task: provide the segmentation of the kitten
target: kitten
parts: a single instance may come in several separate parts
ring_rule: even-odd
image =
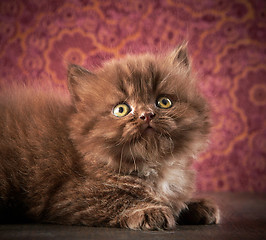
[[[149,54],[138,56],[128,56],[121,60],[114,60],[107,63],[100,69],[92,73],[78,65],[70,65],[68,71],[68,84],[70,95],[55,92],[26,88],[18,88],[0,93],[0,210],[1,222],[16,220],[92,226],[121,227],[147,230],[174,229],[178,223],[189,224],[212,224],[218,221],[219,211],[215,204],[206,200],[192,200],[194,185],[194,173],[191,168],[192,160],[198,152],[204,148],[210,128],[208,106],[204,99],[198,92],[195,80],[190,72],[190,66],[185,46],[181,45],[173,52],[164,56],[156,56]]]

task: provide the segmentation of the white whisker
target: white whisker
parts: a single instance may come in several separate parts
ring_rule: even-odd
[[[133,159],[134,165],[134,170],[137,171],[137,168],[135,158],[132,151],[131,146],[129,147],[131,155]]]
[[[122,166],[122,161],[124,148],[125,144],[124,144],[121,151],[120,161],[119,166],[119,170],[118,175],[120,175]]]

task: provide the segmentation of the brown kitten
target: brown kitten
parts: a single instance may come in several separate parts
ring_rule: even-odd
[[[139,56],[129,56],[124,59],[111,61],[93,73],[77,65],[69,65],[68,83],[71,96],[51,91],[43,91],[36,89],[18,88],[0,93],[0,214],[2,222],[9,220],[28,220],[32,221],[93,226],[122,227],[133,229],[174,229],[177,223],[196,224],[209,224],[218,222],[219,210],[213,203],[203,200],[191,201],[194,185],[194,173],[191,168],[192,160],[198,152],[204,148],[210,127],[207,103],[198,92],[195,81],[190,72],[190,66],[184,45],[165,56],[156,56],[148,54]]]

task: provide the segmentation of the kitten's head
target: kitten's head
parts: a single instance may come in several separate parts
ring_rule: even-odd
[[[170,160],[180,161],[193,156],[200,150],[206,142],[206,138],[209,128],[208,108],[205,101],[198,92],[196,83],[190,72],[190,67],[185,46],[181,46],[169,54],[162,56],[156,56],[148,54],[137,56],[128,56],[121,60],[114,60],[105,64],[102,68],[92,73],[81,67],[74,65],[69,66],[68,78],[69,88],[76,110],[70,121],[71,137],[79,152],[85,157],[93,158],[98,161],[107,161],[118,171],[127,172],[136,171],[140,174],[147,174],[147,169],[155,168]]]

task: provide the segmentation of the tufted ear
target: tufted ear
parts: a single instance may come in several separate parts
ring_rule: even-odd
[[[73,101],[76,105],[77,102],[83,102],[87,94],[91,89],[91,82],[94,82],[96,75],[90,72],[86,69],[80,66],[74,64],[70,64],[68,67],[68,88],[72,97]]]
[[[170,55],[171,60],[174,65],[180,64],[184,67],[188,69],[190,68],[190,63],[188,58],[187,49],[187,43],[183,44],[182,44],[175,49]]]

